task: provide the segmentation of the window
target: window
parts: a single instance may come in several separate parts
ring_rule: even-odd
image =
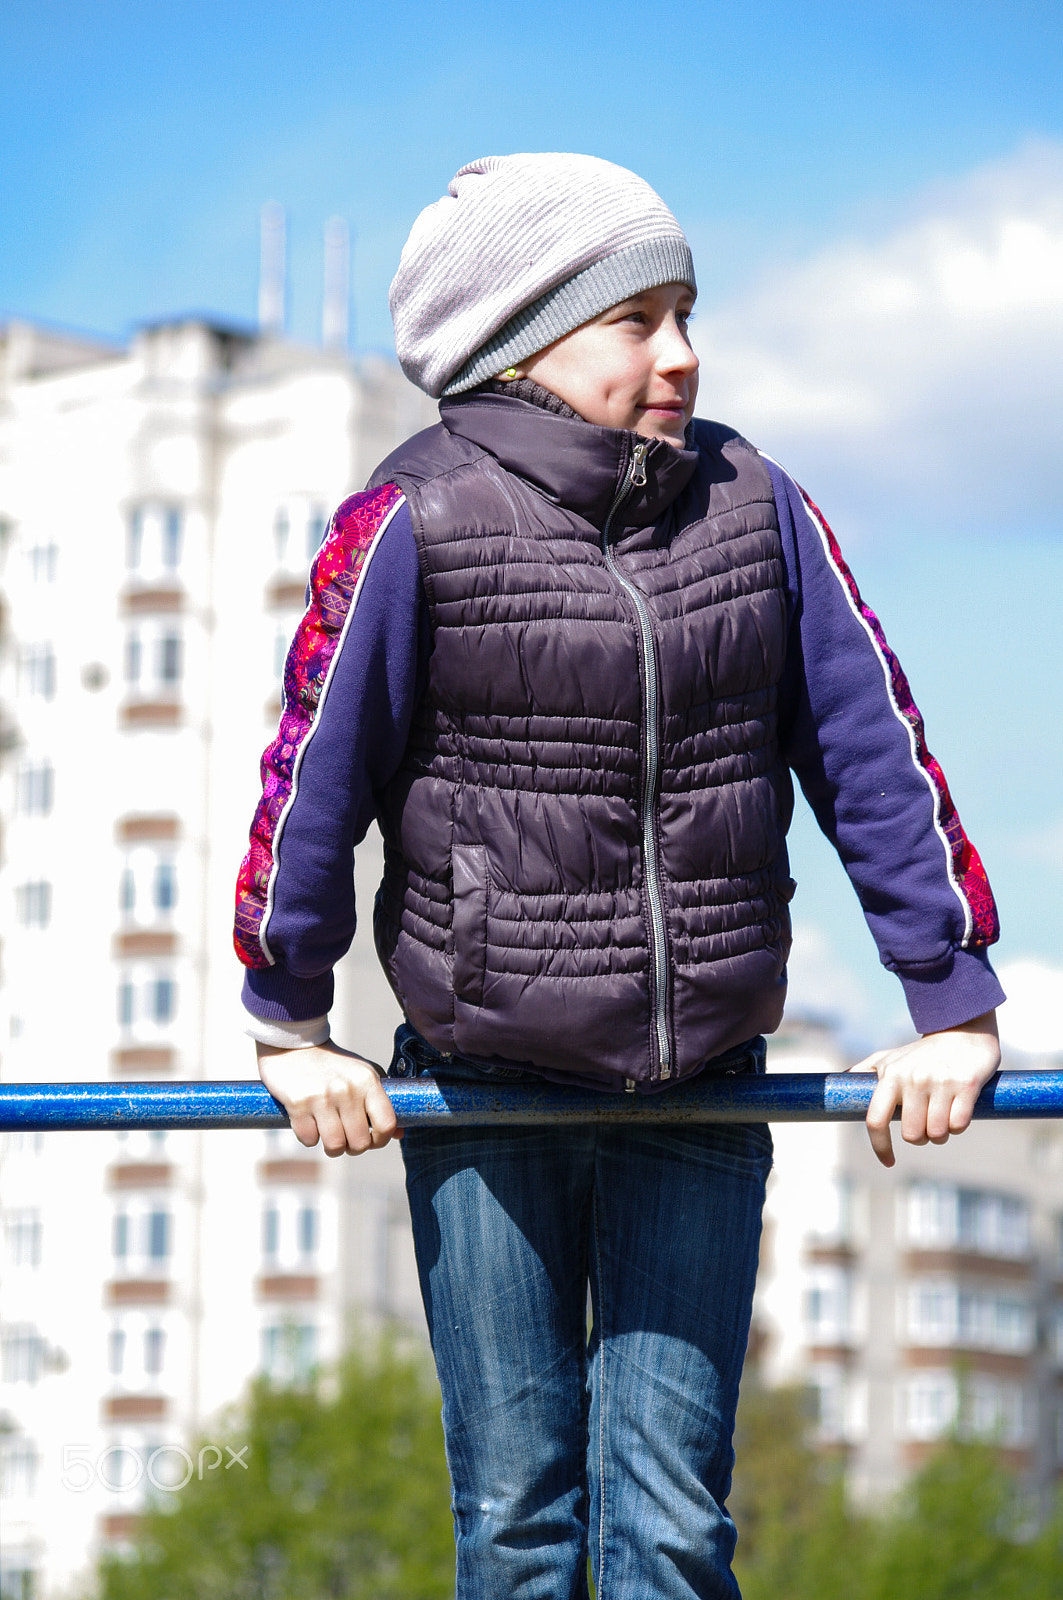
[[[263,1329],[262,1348],[262,1367],[267,1376],[279,1383],[290,1383],[304,1381],[310,1376],[316,1355],[317,1329],[310,1325],[289,1324],[268,1326]]]
[[[56,691],[56,660],[54,650],[50,642],[24,646],[20,662],[22,686],[25,694],[51,700]]]
[[[998,1194],[960,1190],[958,1198],[958,1234],[961,1247],[989,1255],[1015,1258],[1025,1255],[1029,1248],[1029,1208],[1025,1202]]]
[[[126,1335],[124,1329],[117,1327],[110,1329],[108,1336],[108,1369],[111,1374],[116,1376],[121,1375],[124,1366],[126,1343]]]
[[[277,565],[284,565],[287,556],[290,531],[290,520],[288,512],[285,508],[280,508],[275,515],[273,532],[274,536],[275,557]]]
[[[949,1184],[928,1182],[911,1185],[904,1200],[907,1235],[910,1243],[922,1248],[957,1249],[990,1256],[1019,1259],[1027,1255],[1030,1248],[1030,1213],[1026,1202],[998,1192],[961,1189]]]
[[[270,1270],[285,1272],[303,1272],[314,1267],[322,1245],[322,1218],[318,1198],[310,1193],[285,1186],[265,1197],[262,1214],[262,1251]]]
[[[976,1373],[962,1385],[961,1432],[966,1435],[995,1442],[1006,1447],[1020,1448],[1032,1442],[1037,1432],[1037,1414],[1033,1395],[1019,1382]]]
[[[54,542],[30,547],[26,552],[31,581],[35,583],[55,583],[57,573],[58,549]]]
[[[44,1342],[34,1324],[16,1323],[7,1326],[0,1334],[0,1375],[4,1382],[36,1384],[40,1380],[43,1370]]]
[[[125,645],[125,676],[128,683],[134,686],[139,684],[142,668],[142,645],[139,630],[132,629],[127,633]]]
[[[866,1393],[863,1386],[852,1378],[843,1366],[830,1363],[821,1363],[811,1366],[809,1377],[815,1409],[816,1435],[821,1444],[852,1440],[867,1434]]]
[[[159,1024],[166,1024],[172,1020],[176,1009],[176,984],[168,977],[160,977],[155,979],[151,987],[152,1019]]]
[[[306,529],[306,543],[307,557],[312,559],[317,552],[324,540],[328,525],[326,516],[317,508],[313,508],[309,514]]]
[[[851,1295],[850,1274],[844,1267],[825,1265],[811,1269],[805,1296],[806,1337],[808,1343],[826,1345],[847,1344],[851,1337]]]
[[[5,1439],[0,1454],[0,1499],[31,1498],[36,1493],[39,1456],[31,1441],[24,1438]]]
[[[147,1256],[154,1262],[164,1261],[170,1253],[170,1230],[171,1218],[168,1212],[161,1210],[152,1210],[147,1217]]]
[[[39,1212],[32,1208],[22,1208],[9,1211],[4,1220],[4,1229],[6,1252],[10,1264],[15,1267],[38,1267],[41,1261],[42,1241],[42,1226]]]
[[[300,1253],[305,1256],[311,1255],[316,1251],[318,1236],[318,1212],[314,1206],[305,1205],[299,1209],[298,1218],[298,1245]]]
[[[119,981],[117,989],[117,1020],[122,1029],[133,1029],[150,1034],[155,1029],[166,1028],[174,1021],[178,1007],[178,986],[171,974],[145,964],[126,973]]]
[[[150,926],[168,917],[177,905],[178,891],[176,865],[172,853],[150,846],[140,846],[126,851],[119,879],[119,908],[127,920]]]
[[[1063,1305],[1057,1304],[1053,1309],[1049,1320],[1048,1331],[1048,1348],[1057,1367],[1063,1367]]]
[[[1034,1309],[1028,1298],[1013,1290],[971,1289],[947,1280],[928,1280],[914,1283],[908,1291],[908,1335],[919,1344],[991,1350],[1014,1354],[1026,1354],[1033,1349],[1036,1337]]]
[[[130,511],[127,523],[127,566],[132,571],[137,570],[141,564],[143,549],[144,515],[142,508],[136,507]]]
[[[122,912],[128,914],[134,911],[136,903],[136,882],[134,873],[131,867],[127,865],[121,873],[119,883],[119,907]]]
[[[112,1225],[112,1238],[116,1273],[125,1276],[158,1276],[173,1256],[174,1219],[171,1212],[158,1203],[131,1197],[115,1213]],[[129,1346],[127,1341],[126,1352],[128,1357]]]
[[[144,1370],[148,1376],[158,1376],[163,1370],[165,1350],[165,1332],[161,1327],[151,1326],[145,1330],[144,1341]]]
[[[36,1575],[33,1569],[22,1567],[4,1567],[0,1571],[0,1600],[34,1600],[37,1593],[36,1582]]]
[[[51,813],[54,796],[54,769],[47,759],[34,763],[26,762],[19,767],[16,782],[16,808],[22,815],[47,816]]]
[[[52,902],[52,885],[46,881],[38,880],[17,886],[15,891],[17,920],[22,926],[29,927],[46,928],[50,922]]]
[[[134,987],[131,981],[125,980],[119,984],[117,994],[117,1012],[119,1025],[126,1029],[133,1025],[135,1011],[135,994]]]
[[[130,1251],[130,1219],[128,1213],[120,1211],[114,1215],[112,1238],[114,1256],[119,1262],[123,1262],[128,1258]]]
[[[169,631],[160,635],[157,642],[156,673],[159,685],[170,686],[177,684],[181,680],[182,664],[182,639],[176,632]]]
[[[163,515],[162,532],[162,558],[164,567],[172,571],[180,565],[182,540],[182,513],[179,507],[167,507]]]
[[[957,1385],[952,1373],[927,1371],[913,1377],[906,1382],[901,1391],[901,1429],[908,1437],[921,1440],[938,1439],[952,1427],[956,1419],[957,1401]]]
[[[182,561],[184,536],[184,515],[181,506],[153,501],[147,501],[130,509],[127,519],[127,567],[130,573],[138,573],[143,580],[166,578],[178,569]]]
[[[173,860],[161,858],[156,861],[154,876],[154,891],[153,895],[155,910],[162,912],[171,911],[176,903],[176,875]]]

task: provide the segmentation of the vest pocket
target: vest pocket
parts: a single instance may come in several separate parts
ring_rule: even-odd
[[[487,951],[488,871],[485,846],[481,845],[455,845],[452,852],[453,892],[453,990],[457,999],[474,1006],[482,1006]]]

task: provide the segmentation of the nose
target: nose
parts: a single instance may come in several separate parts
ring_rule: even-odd
[[[660,372],[681,373],[689,376],[698,371],[699,359],[691,347],[686,332],[673,315],[669,315],[661,325],[657,366]]]

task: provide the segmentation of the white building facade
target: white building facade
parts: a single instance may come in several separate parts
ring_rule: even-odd
[[[3,592],[0,920],[4,931],[0,1018],[0,1071],[6,1081],[253,1077],[256,1068],[238,1002],[240,970],[230,947],[233,888],[257,794],[258,757],[275,730],[284,651],[304,607],[306,571],[334,508],[402,438],[435,420],[435,409],[383,358],[358,361],[192,320],[144,329],[126,350],[103,347],[25,326],[9,327],[0,346],[0,525]],[[0,1135],[0,1471],[3,1598],[66,1594],[102,1546],[127,1539],[146,1493],[179,1484],[188,1473],[254,1469],[211,1448],[210,1421],[262,1369],[281,1378],[338,1355],[356,1316],[423,1322],[402,1214],[401,1165],[394,1148],[374,1163],[330,1163],[298,1146],[289,1133]],[[342,1040],[386,1059],[395,1008],[369,953],[361,944],[341,976],[336,1016]],[[368,843],[358,862],[363,907],[371,903],[377,849]]]

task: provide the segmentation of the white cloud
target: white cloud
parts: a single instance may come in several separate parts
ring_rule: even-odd
[[[1000,980],[1009,998],[998,1011],[1000,1035],[1004,1047],[1035,1056],[1063,1056],[1063,967],[1032,960],[1019,960],[1000,967]]]
[[[877,241],[833,243],[800,266],[782,269],[719,308],[700,312],[693,338],[702,360],[700,411],[734,424],[809,481],[814,497],[825,480],[860,522],[894,526],[914,504],[921,526],[943,521],[952,527],[1060,523],[1055,499],[1063,405],[1063,145],[1041,141],[924,198],[905,223]]]
[[[1047,824],[1016,834],[1011,841],[1011,849],[1018,860],[1036,862],[1041,872],[1058,872],[1063,870],[1063,816]]]

